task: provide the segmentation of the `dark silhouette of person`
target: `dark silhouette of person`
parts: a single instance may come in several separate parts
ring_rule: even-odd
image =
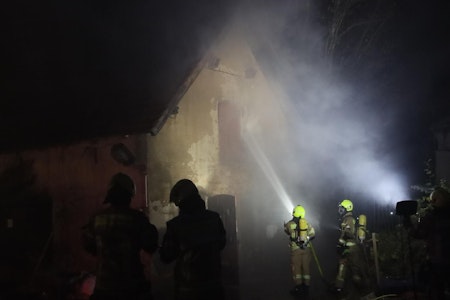
[[[110,204],[108,207],[94,214],[83,228],[83,239],[85,250],[97,257],[96,283],[94,291],[90,298],[92,300],[131,300],[152,299],[151,283],[145,275],[145,267],[141,259],[143,250],[148,257],[158,249],[158,233],[156,228],[141,211],[134,209],[130,207],[131,200],[135,193],[135,186],[133,181],[127,174],[117,173],[111,179],[104,203]]]
[[[173,186],[170,193],[170,201],[179,207],[179,215],[170,220],[166,224],[167,228],[163,238],[162,245],[159,251],[160,257],[163,262],[168,263],[175,261],[174,274],[174,280],[175,290],[174,299],[179,300],[221,300],[225,298],[221,277],[221,252],[224,248],[226,243],[226,234],[223,223],[218,213],[205,208],[205,202],[201,197],[195,184],[187,179],[182,179]]]
[[[445,189],[441,187],[436,187],[429,197],[430,202],[430,206],[419,220],[416,226],[410,229],[412,236],[416,238],[425,240],[427,248],[428,262],[430,267],[429,290],[428,298],[433,300],[442,299],[450,299],[446,293],[446,289],[450,288],[450,193]]]

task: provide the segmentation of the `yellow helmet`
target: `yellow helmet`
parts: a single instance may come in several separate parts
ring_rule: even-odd
[[[351,201],[347,199],[343,199],[339,205],[338,210],[340,215],[343,215],[353,210],[353,205],[352,201]]]
[[[305,210],[303,206],[298,205],[294,207],[292,215],[297,218],[304,218],[305,216]]]
[[[344,213],[349,212],[353,210],[353,203],[348,199],[344,199],[344,200],[340,202],[339,206],[340,210],[343,208],[345,209],[345,212],[341,212],[339,213]]]

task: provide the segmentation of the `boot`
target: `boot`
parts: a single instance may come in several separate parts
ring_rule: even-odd
[[[307,296],[308,294],[309,296],[309,285],[303,285],[303,294]]]
[[[290,292],[291,295],[295,296],[299,296],[303,294],[303,285],[299,284],[301,285],[296,285]]]

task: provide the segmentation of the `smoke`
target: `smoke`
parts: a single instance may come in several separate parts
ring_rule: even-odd
[[[317,8],[309,1],[286,1],[281,5],[268,2],[258,6],[248,6],[240,10],[237,20],[247,32],[249,42],[262,71],[274,88],[279,89],[276,106],[259,107],[253,112],[259,116],[250,119],[243,127],[243,138],[251,154],[259,167],[255,172],[267,182],[265,189],[260,189],[261,181],[255,179],[255,198],[260,202],[251,205],[260,205],[261,198],[274,203],[266,190],[270,187],[283,211],[269,213],[267,220],[268,228],[273,228],[270,220],[289,218],[294,205],[301,204],[307,209],[307,216],[315,227],[335,228],[337,203],[346,197],[354,202],[356,210],[362,213],[367,205],[392,206],[398,201],[410,198],[408,178],[398,161],[398,143],[391,131],[396,124],[399,113],[399,106],[378,99],[384,92],[376,89],[378,82],[372,83],[354,76],[348,76],[344,69],[330,67],[330,62],[324,51],[327,31],[326,27],[320,24]],[[261,129],[270,124],[271,128]],[[282,113],[276,114],[278,108]]]
[[[259,0],[259,6],[249,6],[239,12],[241,27],[249,33],[249,41],[256,59],[264,75],[278,92],[276,107],[263,104],[252,112],[257,116],[247,119],[242,136],[256,164],[253,193],[240,200],[250,212],[243,218],[255,228],[263,227],[262,234],[274,253],[279,252],[272,243],[277,241],[277,233],[283,237],[281,222],[290,219],[293,206],[299,204],[305,206],[307,219],[318,231],[318,255],[330,260],[329,245],[325,246],[326,242],[333,244],[333,238],[325,239],[338,232],[337,207],[340,201],[347,198],[354,202],[356,214],[368,214],[369,230],[375,227],[375,218],[384,213],[382,208],[391,207],[398,201],[410,198],[408,177],[401,161],[406,158],[399,156],[399,140],[396,129],[403,109],[395,103],[397,95],[391,95],[381,88],[383,83],[368,80],[377,77],[361,63],[361,78],[334,64],[325,53],[327,28],[320,23],[314,1],[300,1],[277,1],[275,5]],[[254,252],[244,249],[244,257],[253,260],[258,255]],[[262,235],[245,229],[240,234]],[[258,248],[259,242],[255,240],[254,247]]]

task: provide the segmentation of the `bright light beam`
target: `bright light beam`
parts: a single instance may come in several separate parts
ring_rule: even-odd
[[[273,188],[278,195],[283,204],[290,214],[293,208],[293,204],[280,181],[273,168],[272,165],[252,134],[246,134],[244,131],[244,139],[248,147],[271,184]]]

